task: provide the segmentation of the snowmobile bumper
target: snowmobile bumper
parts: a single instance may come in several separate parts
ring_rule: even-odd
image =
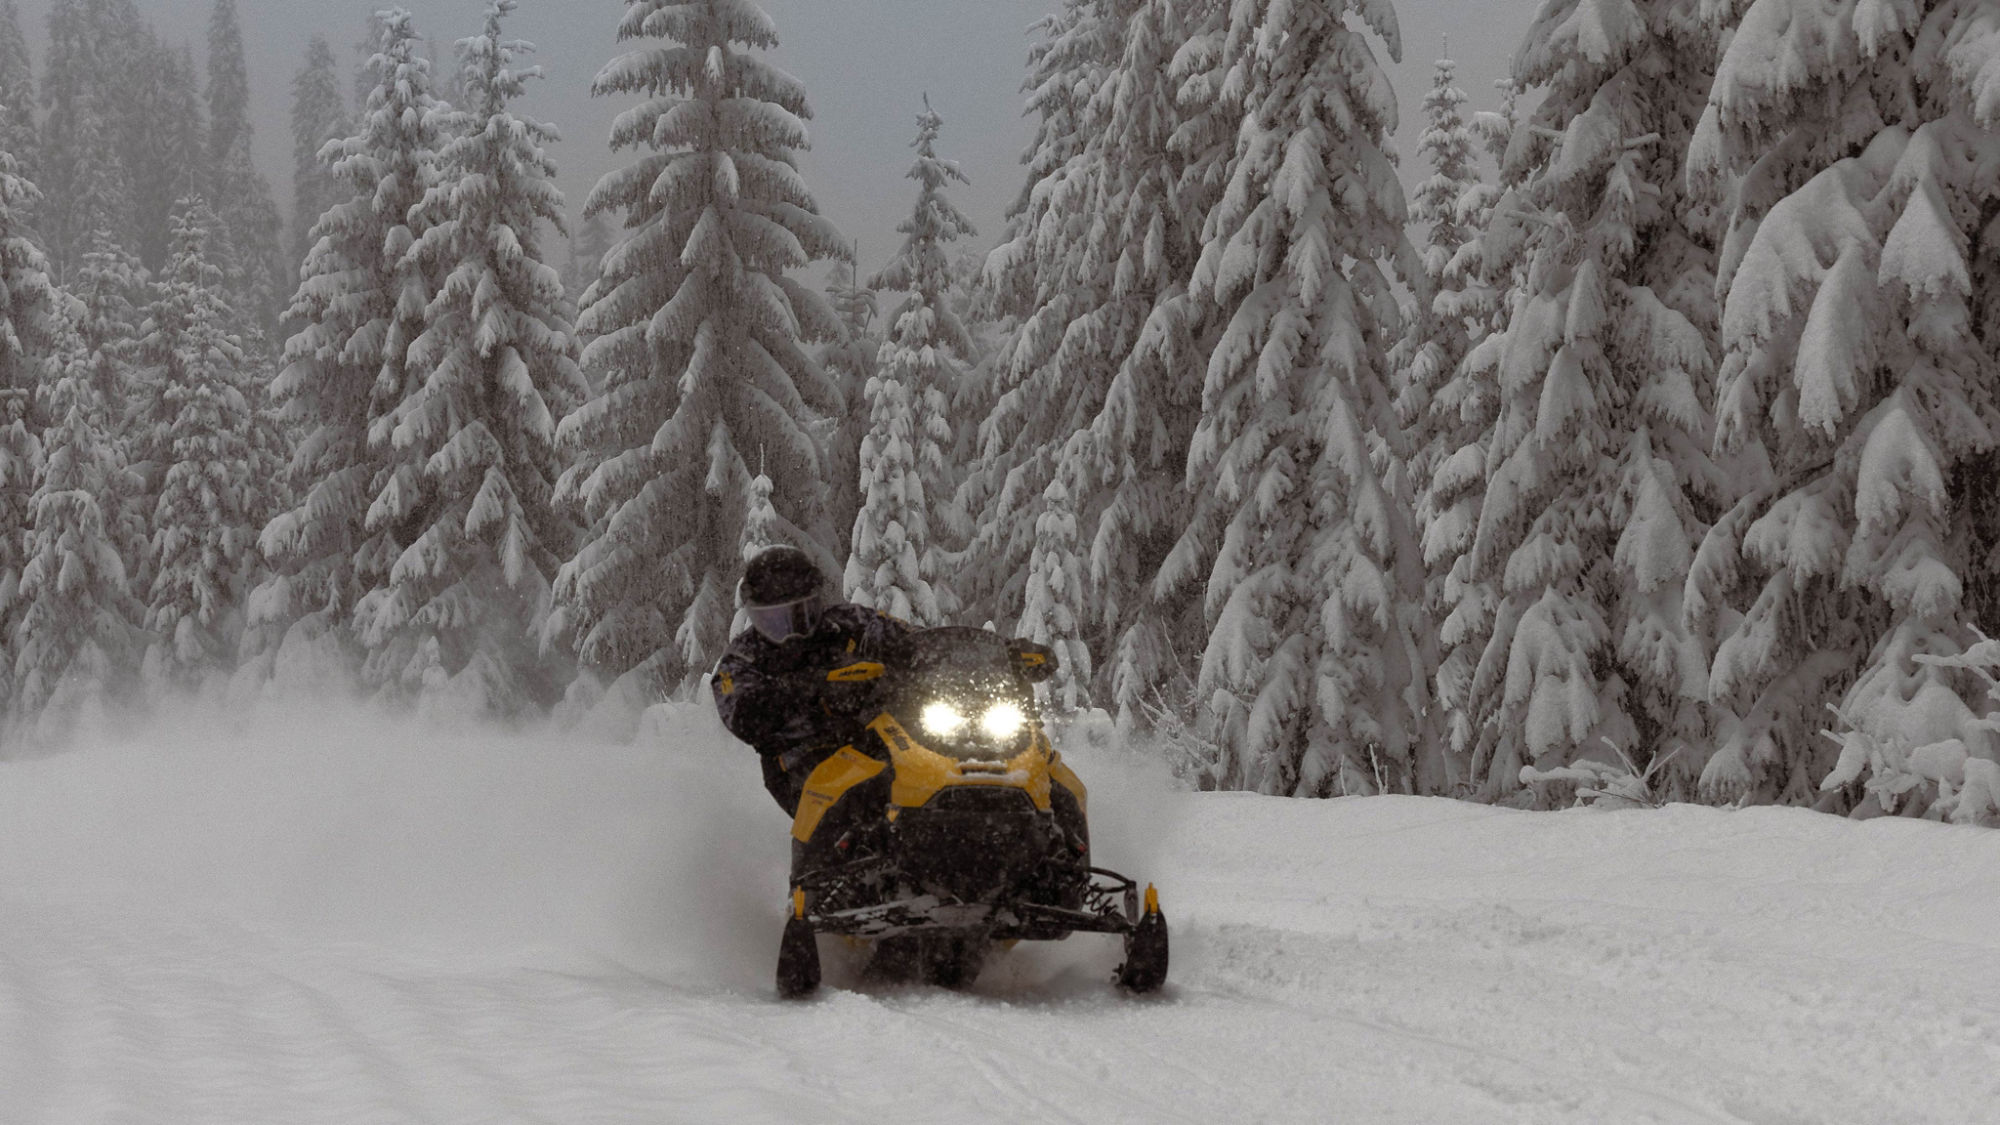
[[[965,902],[924,894],[888,902],[835,910],[806,910],[805,919],[816,932],[862,937],[878,937],[934,930],[982,930],[995,940],[1059,940],[1076,931],[1131,935],[1144,918],[1135,881],[1115,872],[1091,867],[1079,908],[1029,901]]]

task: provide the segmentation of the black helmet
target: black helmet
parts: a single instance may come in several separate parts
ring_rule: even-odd
[[[767,606],[795,600],[821,592],[824,579],[818,568],[804,552],[792,546],[778,545],[764,548],[746,565],[741,585],[741,595],[744,606]]]
[[[740,586],[739,595],[751,625],[772,642],[782,642],[792,636],[810,633],[818,622],[824,577],[805,552],[793,547],[780,545],[765,548],[747,564]]]

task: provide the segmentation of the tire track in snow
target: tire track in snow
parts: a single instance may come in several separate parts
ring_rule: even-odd
[[[1483,1064],[1495,1063],[1533,1076],[1536,1087],[1573,1085],[1579,1077],[1537,1063],[1527,1058],[1361,1017],[1351,1012],[1330,1008],[1310,1007],[1230,989],[1188,988],[1188,994],[1294,1013],[1316,1023],[1336,1023],[1367,1036],[1430,1048],[1440,1057]],[[1602,1107],[1570,1102],[1561,1106],[1568,1111],[1587,1112],[1586,1120],[1645,1121],[1673,1125],[1755,1125],[1722,1109],[1704,1107],[1665,1091],[1615,1079],[1593,1081],[1599,1089],[1626,1095],[1628,1103]],[[1512,1101],[1498,1085],[1464,1080],[1465,1067],[1448,1064],[1435,1069],[1452,1079],[1435,1079],[1442,1084],[1460,1084],[1494,1095],[1504,1101]],[[1665,1116],[1651,1111],[1665,1108]],[[1608,1111],[1616,1116],[1598,1116]]]
[[[1397,902],[1379,919],[1362,910],[1356,932],[1342,936],[1232,923],[1186,926],[1177,976],[1185,995],[1202,993],[1314,1016],[1350,1029],[1356,1049],[1398,1039],[1437,1053],[1429,1081],[1489,1091],[1503,1104],[1497,1120],[1546,1120],[1513,1103],[1530,1100],[1564,1121],[1636,1120],[1757,1125],[1803,1119],[1822,1124],[1932,1121],[1952,1125],[1979,1117],[1976,1092],[1964,1083],[1964,1113],[1914,1111],[1920,1089],[1950,1090],[1953,1075],[1975,1072],[1985,1023],[1952,1025],[1939,1016],[1938,996],[1886,996],[1845,976],[1844,968],[1756,957],[1696,935],[1530,915],[1506,906]],[[1836,1075],[1808,1069],[1801,1059],[1880,1056],[1882,1064]],[[1494,1068],[1470,1083],[1454,1057]],[[1550,912],[1567,905],[1559,900],[1533,906]],[[1485,1042],[1450,1034],[1468,1028]]]
[[[963,997],[925,998],[894,1006],[900,1013],[926,1026],[949,1033],[943,1043],[991,1089],[1007,1093],[1022,1110],[1025,1120],[1073,1122],[1077,1125],[1091,1125],[1114,1120],[1202,1122],[1213,1119],[1205,1115],[1190,1115],[1134,1086],[1129,1078],[1107,1083],[1102,1065],[1097,1075],[1089,1075],[1069,1056],[1078,1052],[1078,1034],[1062,1029],[1060,1019],[1046,1021],[1049,1026],[1025,1037],[1009,1026],[1020,1023],[1042,1024],[1039,1014],[1003,1008],[991,1012],[971,1006],[979,1002]],[[1130,1115],[1108,1115],[1103,1086],[1115,1085],[1114,1105],[1134,1107]],[[1114,994],[1106,996],[1107,1004],[1134,1002]],[[1032,1052],[1019,1045],[1032,1040],[1044,1049]],[[1116,1065],[1126,1071],[1134,1060],[1122,1059]],[[1058,1092],[1042,1092],[1037,1086],[1056,1086]],[[1073,1112],[1073,1106],[1089,1106],[1084,1113]],[[1092,1028],[1104,1022],[1122,1022],[1092,1019]],[[1001,1065],[996,1059],[1004,1059],[1015,1065]],[[1099,1062],[1109,1061],[1098,1051]]]

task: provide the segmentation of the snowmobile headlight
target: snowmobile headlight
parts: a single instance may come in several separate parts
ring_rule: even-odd
[[[1010,741],[1019,734],[1028,719],[1024,711],[1017,703],[1002,701],[989,706],[980,718],[980,725],[987,738],[997,742]]]
[[[926,733],[935,737],[948,738],[956,735],[965,727],[966,717],[957,707],[946,701],[937,700],[926,704],[921,712],[921,725]]]

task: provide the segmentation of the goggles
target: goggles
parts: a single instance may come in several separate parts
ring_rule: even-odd
[[[751,626],[772,643],[782,643],[792,637],[808,635],[814,630],[820,618],[822,605],[818,593],[806,597],[766,606],[745,606],[745,613]]]

